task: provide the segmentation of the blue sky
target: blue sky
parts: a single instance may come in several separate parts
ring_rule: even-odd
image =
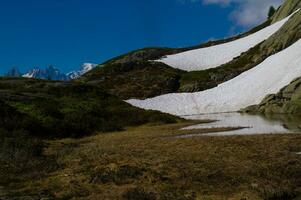
[[[237,12],[242,13],[239,9],[243,9],[241,3],[221,0],[170,0],[25,0],[0,0],[0,74],[5,73],[9,68],[16,66],[24,72],[33,67],[44,67],[48,65],[53,65],[65,72],[78,68],[83,62],[101,63],[110,58],[135,49],[151,46],[181,47],[198,44],[212,38],[223,38],[230,35],[235,27],[235,32],[248,28],[253,24],[243,24],[233,18],[233,13]]]

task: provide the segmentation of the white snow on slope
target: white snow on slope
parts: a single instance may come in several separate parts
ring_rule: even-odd
[[[35,74],[39,72],[41,70],[36,68],[29,71],[29,72],[23,75],[22,76],[22,77],[27,78],[33,78]]]
[[[188,115],[206,113],[212,113],[237,111],[248,106],[260,103],[266,95],[276,93],[282,88],[287,85],[296,78],[301,76],[301,39],[286,49],[268,58],[260,64],[236,77],[222,84],[215,88],[200,92],[192,93],[175,93],[164,95],[149,99],[143,100],[128,100],[127,102],[135,106],[142,108],[156,110],[177,115]]]
[[[167,56],[167,57],[157,60],[156,61],[164,63],[172,67],[180,69],[187,71],[195,71],[208,69],[217,67],[221,65],[229,62],[243,53],[247,51],[251,48],[262,42],[267,39],[281,28],[289,19],[292,15],[299,11],[299,9],[288,17],[265,28],[257,32],[243,38],[226,43],[206,48],[202,48],[188,51],[181,53]]]
[[[80,77],[86,73],[90,71],[96,67],[98,65],[96,64],[88,63],[84,63],[80,68],[80,69],[76,71],[72,71],[66,74],[68,78],[69,77],[72,81],[72,79],[76,79]]]

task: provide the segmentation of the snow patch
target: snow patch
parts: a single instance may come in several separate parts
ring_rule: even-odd
[[[257,66],[226,82],[214,88],[205,91],[193,93],[173,93],[160,96],[153,98],[142,100],[128,100],[127,102],[135,106],[142,108],[160,111],[176,115],[189,115],[205,113],[215,113],[236,111],[255,104],[259,104],[266,95],[277,93],[282,88],[287,85],[296,78],[301,76],[301,39],[286,49],[278,53],[271,56]]]
[[[202,48],[188,51],[177,54],[167,56],[156,61],[164,63],[172,67],[187,71],[195,71],[208,69],[217,67],[221,65],[229,62],[235,58],[241,55],[241,53],[248,51],[251,48],[262,42],[267,39],[281,28],[290,18],[290,17],[300,10],[297,10],[289,16],[284,19],[269,26],[257,32],[243,38],[230,42],[206,48]]]

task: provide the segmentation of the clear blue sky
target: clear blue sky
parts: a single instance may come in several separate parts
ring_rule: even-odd
[[[24,72],[33,67],[44,67],[51,64],[67,72],[78,67],[84,62],[100,63],[110,58],[135,49],[151,46],[181,47],[198,44],[212,38],[222,38],[229,35],[229,30],[235,25],[228,17],[232,10],[233,6],[223,7],[215,5],[204,5],[200,2],[193,3],[183,0],[0,0],[0,74],[4,73],[13,66],[17,66]]]

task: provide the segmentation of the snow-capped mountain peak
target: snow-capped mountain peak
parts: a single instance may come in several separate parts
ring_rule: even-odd
[[[44,70],[39,68],[35,68],[31,70],[27,73],[23,75],[22,76],[22,77],[29,78],[48,79],[46,80],[59,80],[66,81],[70,79],[64,74],[60,72],[60,70],[52,66],[50,66],[45,69]]]
[[[96,64],[89,63],[85,63],[81,66],[81,70],[86,73],[87,72],[93,69],[96,65]]]
[[[22,75],[22,77],[27,78],[35,78],[41,71],[41,69],[37,68],[33,68],[35,69],[30,70],[25,74]]]
[[[79,77],[88,72],[97,66],[96,64],[89,63],[85,63],[81,65],[81,66],[78,70],[72,71],[66,74],[62,73],[59,69],[53,66],[48,66],[47,68],[43,69],[36,67],[30,70],[26,73],[24,74],[19,72],[18,68],[15,67],[9,70],[9,71],[6,75],[10,77],[17,77],[32,78],[43,79],[52,80],[67,81],[79,78]]]
[[[88,63],[84,63],[80,68],[79,70],[70,72],[66,74],[68,78],[69,77],[71,79],[76,79],[83,75],[84,74],[88,72],[97,66],[96,64]]]

